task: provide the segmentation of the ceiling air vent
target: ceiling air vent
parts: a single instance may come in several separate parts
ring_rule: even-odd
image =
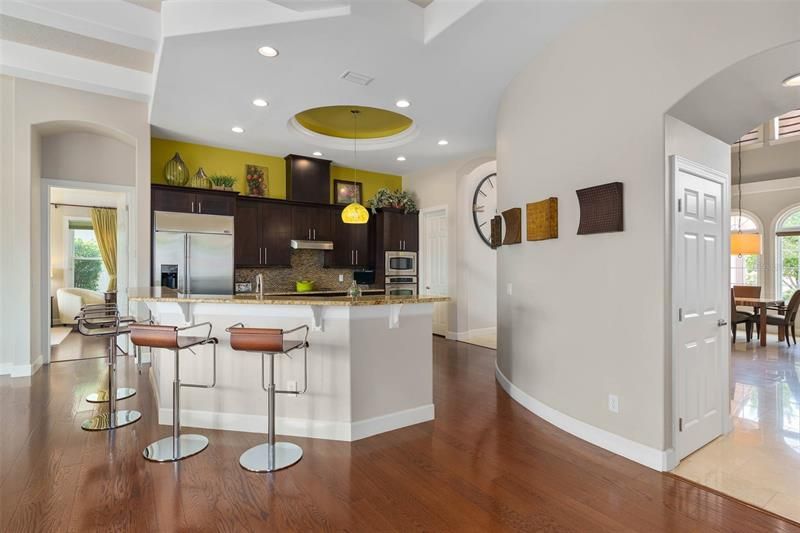
[[[374,78],[367,75],[358,73],[351,71],[345,71],[340,77],[345,80],[362,86],[366,86],[372,82]]]

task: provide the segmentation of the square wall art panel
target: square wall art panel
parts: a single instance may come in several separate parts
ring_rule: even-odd
[[[558,238],[558,198],[552,197],[541,201],[527,204],[527,241],[537,241]]]
[[[623,231],[623,185],[620,181],[587,188],[576,191],[580,207],[580,220],[577,235]]]

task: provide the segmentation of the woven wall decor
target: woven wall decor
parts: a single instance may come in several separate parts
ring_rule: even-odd
[[[502,242],[503,245],[508,245],[521,243],[521,208],[512,208],[502,212],[502,216],[505,224],[505,235]]]
[[[577,235],[623,231],[623,185],[620,181],[578,190],[576,192],[580,206],[580,221]]]
[[[527,204],[527,241],[537,241],[558,238],[558,200],[555,196],[541,201]]]
[[[492,218],[491,222],[490,245],[491,249],[495,249],[502,245],[502,217],[499,215],[497,215]]]

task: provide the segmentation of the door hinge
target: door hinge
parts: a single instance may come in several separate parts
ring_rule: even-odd
[[[679,428],[679,432],[682,432],[683,430],[683,419],[681,418],[679,418],[679,425],[678,423]]]
[[[679,197],[677,205],[677,211],[680,212],[682,211],[682,201]]]
[[[679,308],[678,311],[678,320],[681,321],[683,320],[683,312],[682,308]]]

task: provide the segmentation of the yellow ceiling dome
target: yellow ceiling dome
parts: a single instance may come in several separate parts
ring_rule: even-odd
[[[353,115],[350,111],[359,110],[357,139],[373,139],[387,137],[398,134],[408,129],[413,123],[412,119],[396,112],[370,107],[349,105],[351,106],[328,106],[309,109],[296,114],[295,118],[300,125],[307,129],[316,133],[333,137],[353,139]]]

